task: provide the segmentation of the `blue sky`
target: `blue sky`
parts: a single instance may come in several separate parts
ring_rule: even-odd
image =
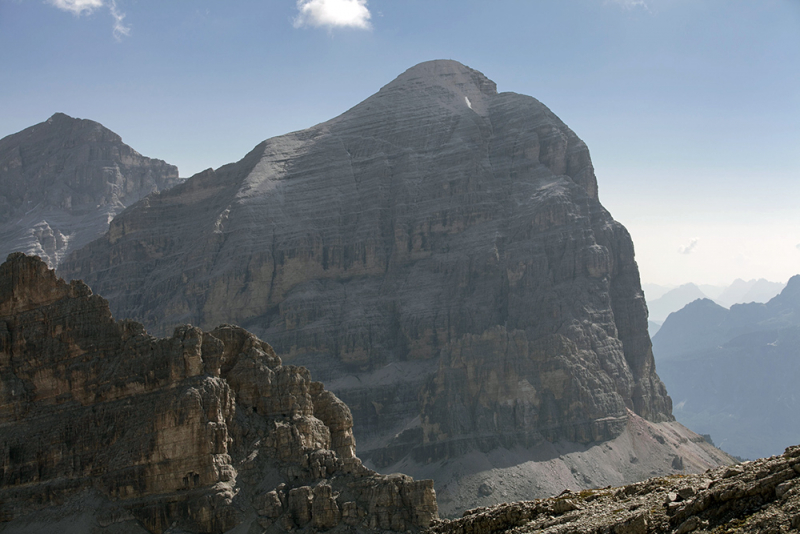
[[[0,138],[46,119],[56,111],[101,122],[142,154],[178,165],[182,176],[237,160],[263,139],[316,124],[346,111],[417,62],[441,58],[456,59],[495,80],[499,90],[533,95],[557,113],[589,146],[599,183],[601,201],[632,233],[644,283],[729,283],[736,277],[785,281],[800,268],[800,0],[561,0],[557,1],[343,0],[169,0],[0,0]]]

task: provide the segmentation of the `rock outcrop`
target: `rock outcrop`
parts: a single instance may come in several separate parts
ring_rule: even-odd
[[[485,534],[502,532],[556,534],[579,532],[583,534],[642,534],[669,533],[678,534],[719,532],[743,534],[773,532],[795,532],[800,530],[800,446],[787,448],[783,455],[716,469],[689,476],[655,478],[632,485],[574,492],[566,491],[554,498],[509,504],[467,511],[459,520],[439,522],[426,532],[432,534]]]
[[[178,168],[163,161],[144,157],[123,142],[119,136],[95,121],[76,119],[57,112],[48,120],[0,140],[0,258],[5,258],[10,252],[19,251],[40,256],[53,268],[71,251],[81,247],[104,234],[114,216],[148,194],[168,188],[178,183]]]
[[[419,64],[343,115],[311,128],[264,141],[238,162],[198,174],[173,189],[140,203],[116,217],[105,236],[73,254],[59,269],[66,278],[83,278],[108,299],[116,316],[135,319],[156,330],[188,321],[206,328],[221,323],[236,323],[270,341],[285,362],[305,365],[351,407],[362,456],[376,467],[429,464],[480,452],[564,441],[586,445],[615,438],[625,431],[629,410],[653,423],[672,421],[671,401],[656,373],[647,328],[647,313],[629,233],[601,205],[587,146],[545,106],[530,96],[497,92],[495,84],[481,73],[450,60]]]
[[[355,454],[351,415],[346,405],[312,379],[305,367],[285,366],[270,346],[239,327],[224,325],[208,332],[186,325],[176,328],[172,338],[157,339],[147,334],[139,323],[113,320],[106,301],[79,281],[63,282],[39,259],[14,252],[0,270],[0,532],[22,532],[46,525],[53,532],[61,525],[78,524],[80,532],[224,532],[243,524],[250,532],[302,530],[406,531],[428,526],[438,515],[432,480],[415,481],[404,475],[383,476],[363,466]]]
[[[732,454],[746,458],[755,458],[777,453],[791,444],[800,442],[800,398],[797,394],[797,385],[800,381],[800,274],[791,278],[781,293],[765,303],[735,304],[728,310],[706,299],[698,300],[671,314],[652,340],[660,372],[677,402],[675,413],[681,422],[704,434],[710,434],[716,444]]]

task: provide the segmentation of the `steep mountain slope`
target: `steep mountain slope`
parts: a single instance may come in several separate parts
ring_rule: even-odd
[[[729,311],[707,300],[699,300],[672,314],[652,339],[660,373],[677,403],[675,412],[680,421],[697,431],[711,435],[715,443],[732,454],[752,458],[773,454],[790,444],[800,442],[800,397],[797,393],[797,384],[800,379],[800,275],[791,278],[782,292],[765,304],[754,303],[733,305]]]
[[[311,378],[305,368],[284,365],[269,345],[239,327],[224,325],[208,333],[184,324],[169,339],[153,339],[138,323],[113,321],[106,302],[81,282],[64,283],[38,259],[15,252],[0,269],[0,531],[11,533],[34,532],[154,533],[169,532],[222,533],[239,526],[239,532],[296,530],[369,531],[413,531],[428,526],[437,514],[432,480],[415,482],[405,475],[381,476],[363,466],[355,454],[351,415],[347,406]]]
[[[587,146],[545,106],[529,96],[499,92],[487,77],[454,61],[434,61],[415,66],[357,106],[329,122],[262,142],[237,163],[200,173],[179,186],[141,202],[114,219],[107,235],[72,255],[60,268],[65,277],[84,279],[107,297],[116,316],[133,318],[160,332],[187,321],[207,328],[223,322],[239,324],[269,340],[285,361],[307,366],[352,408],[361,450],[373,465],[426,465],[496,450],[523,449],[560,441],[586,446],[621,436],[629,424],[629,410],[653,423],[672,421],[671,402],[654,370],[645,306],[629,234],[599,203],[595,177]],[[668,466],[673,453],[665,446],[661,453]]]
[[[796,532],[800,527],[800,446],[786,448],[782,455],[734,466],[720,468],[696,475],[658,478],[623,487],[569,492],[547,499],[506,504],[467,511],[461,519],[438,522],[426,532],[432,534],[483,534],[506,532],[548,534],[576,533],[587,534],[653,534],[669,532],[677,534],[719,532],[734,534],[753,534],[785,532]]]
[[[168,188],[178,183],[178,169],[162,161],[144,157],[122,142],[120,137],[96,122],[72,118],[62,113],[57,113],[48,120],[0,140],[0,258],[5,258],[10,252],[19,251],[39,255],[53,268],[71,251],[81,247],[105,233],[112,218],[124,209],[148,194]]]

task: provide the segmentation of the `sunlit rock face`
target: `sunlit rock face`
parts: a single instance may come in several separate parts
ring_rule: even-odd
[[[15,252],[0,269],[0,532],[55,532],[83,524],[83,532],[161,533],[165,530],[196,533],[221,533],[243,524],[283,531],[305,528],[356,531],[415,531],[428,526],[438,515],[432,480],[415,481],[404,475],[381,476],[363,466],[355,454],[351,413],[345,404],[311,378],[307,369],[283,364],[270,346],[239,327],[224,325],[209,332],[187,325],[176,328],[171,338],[155,339],[136,322],[114,322],[106,302],[80,281],[64,283],[40,259]]]
[[[118,135],[94,121],[73,118],[57,112],[48,120],[0,140],[0,260],[15,251],[38,255],[53,268],[71,251],[81,247],[105,233],[111,220],[124,209],[148,194],[168,188],[178,183],[178,168],[159,160],[144,157],[123,142]]]
[[[269,341],[284,361],[307,366],[351,407],[361,449],[377,465],[391,465],[405,457],[424,463],[458,456],[467,451],[530,445],[549,439],[588,443],[614,438],[624,430],[628,409],[653,422],[672,420],[671,401],[655,372],[647,326],[647,313],[629,234],[602,206],[587,146],[545,106],[530,96],[497,92],[494,81],[454,60],[418,64],[343,115],[311,128],[264,141],[237,163],[200,173],[179,186],[147,199],[116,217],[106,235],[71,256],[60,268],[65,277],[83,279],[108,298],[115,315],[140,321],[160,333],[186,321],[206,328],[222,323],[239,324]]]

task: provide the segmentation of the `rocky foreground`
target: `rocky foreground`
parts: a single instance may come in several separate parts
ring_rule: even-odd
[[[553,534],[580,533],[584,534],[713,533],[774,533],[800,530],[800,446],[787,448],[783,455],[711,470],[701,474],[655,478],[628,486],[573,492],[567,491],[556,497],[534,501],[512,503],[467,511],[461,519],[438,522],[426,532],[433,534],[476,534],[504,532]]]
[[[308,530],[357,531],[414,531],[427,526],[438,516],[433,483],[400,475],[382,476],[363,466],[356,456],[350,409],[299,366],[285,366],[269,345],[239,327],[224,325],[208,332],[184,324],[170,338],[158,339],[147,334],[139,323],[114,321],[106,302],[80,281],[63,282],[38,258],[14,252],[0,268],[0,532],[9,533],[221,533],[239,527],[241,532]]]

